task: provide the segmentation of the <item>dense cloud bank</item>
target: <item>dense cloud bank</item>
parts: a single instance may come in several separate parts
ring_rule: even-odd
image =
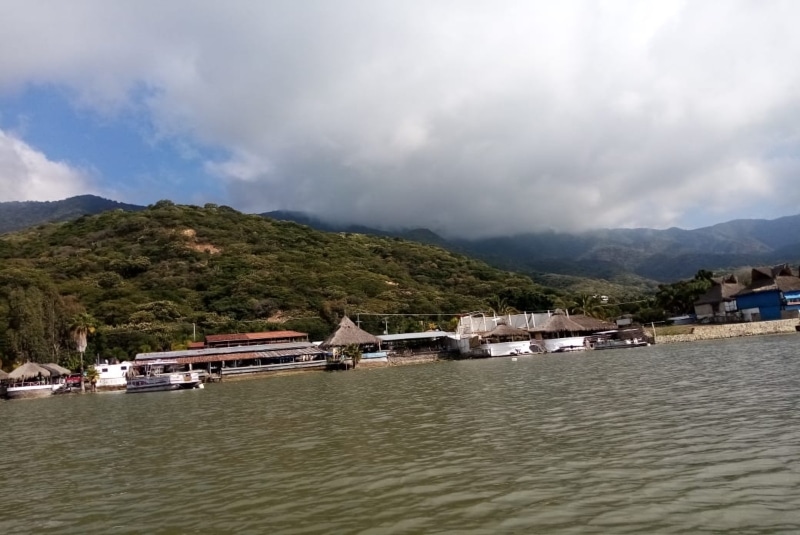
[[[337,1],[171,1],[115,2],[78,0],[74,2],[9,2],[0,24],[0,93],[22,92],[33,83],[68,88],[75,108],[110,118],[133,109],[148,116],[151,141],[194,151],[206,160],[204,170],[224,183],[231,205],[246,211],[301,210],[330,218],[380,226],[425,226],[449,235],[482,236],[548,228],[571,230],[594,227],[692,227],[738,217],[770,217],[797,212],[800,190],[794,185],[798,171],[800,68],[800,34],[795,29],[800,7],[796,2],[727,2]],[[7,154],[13,135],[0,136],[0,181],[36,180],[36,173],[17,173]],[[53,170],[75,189],[84,185],[80,169]]]

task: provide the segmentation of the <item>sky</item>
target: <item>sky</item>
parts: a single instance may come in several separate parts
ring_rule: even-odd
[[[800,114],[800,3],[793,0],[592,1],[484,0],[246,0],[70,0],[5,0],[0,26],[0,201],[56,200],[87,193],[144,206],[166,198],[182,204],[224,204],[249,213],[294,209],[328,220],[391,228],[427,228],[451,237],[487,237],[545,230],[572,231],[596,228],[695,228],[739,218],[773,218],[800,213]]]

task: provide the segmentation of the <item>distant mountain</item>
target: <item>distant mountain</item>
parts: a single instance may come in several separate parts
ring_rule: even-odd
[[[794,265],[800,263],[800,215],[783,217],[773,220],[736,220],[694,230],[672,228],[664,230],[646,229],[605,229],[576,233],[562,233],[550,231],[476,240],[455,239],[448,240],[427,230],[401,230],[389,231],[324,223],[319,219],[290,212],[273,212],[265,215],[278,219],[286,219],[329,231],[348,232],[395,236],[440,246],[481,259],[494,266],[530,275],[539,282],[550,280],[550,274],[603,280],[623,283],[670,282],[691,277],[700,269],[722,271],[747,266],[787,262]]]
[[[382,230],[366,226],[349,224],[338,224],[324,221],[319,218],[301,212],[291,211],[273,211],[260,214],[262,216],[281,221],[289,221],[308,226],[320,231],[333,232],[357,233],[369,235],[400,238],[425,244],[447,247],[452,250],[456,249],[451,242],[431,231],[423,228],[405,229],[395,231],[389,230]]]
[[[145,207],[122,203],[92,195],[81,195],[58,201],[46,201],[0,202],[0,234],[23,229],[49,222],[59,222],[72,220],[84,215],[92,215],[111,210],[120,209],[127,211],[140,211]]]
[[[404,239],[445,248],[453,252],[480,259],[496,267],[528,275],[541,284],[552,285],[573,290],[599,287],[606,283],[629,289],[653,288],[657,282],[671,282],[692,277],[698,270],[729,271],[742,267],[787,262],[795,266],[800,265],[800,214],[771,220],[741,219],[693,230],[674,228],[664,230],[646,229],[605,229],[576,233],[548,231],[477,240],[447,239],[427,229],[378,229],[360,225],[333,223],[302,212],[276,211],[259,214],[275,220],[292,221],[321,231],[353,233]],[[92,215],[112,210],[141,211],[144,207],[114,201],[91,195],[82,195],[61,201],[45,202],[0,202],[0,234],[46,223],[72,220],[84,215]]]

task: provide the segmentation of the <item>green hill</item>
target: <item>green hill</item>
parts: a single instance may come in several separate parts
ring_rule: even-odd
[[[0,237],[0,355],[7,363],[10,359],[57,360],[69,351],[69,320],[85,310],[97,319],[99,330],[92,338],[87,355],[126,357],[143,350],[167,349],[190,339],[194,328],[200,333],[274,329],[295,329],[310,333],[313,338],[323,338],[343,314],[428,314],[408,326],[392,317],[391,331],[413,329],[431,322],[446,323],[453,314],[503,305],[530,310],[551,307],[553,296],[526,277],[492,268],[484,263],[439,248],[396,238],[321,232],[299,224],[243,214],[225,206],[178,206],[166,200],[138,212],[116,210],[57,224],[50,224]],[[380,333],[384,324],[381,316],[363,316],[367,326]]]
[[[95,214],[110,210],[119,209],[131,211],[140,211],[143,207],[106,199],[92,195],[81,195],[58,201],[26,201],[0,202],[0,234],[23,229],[44,223],[68,221],[87,214]]]

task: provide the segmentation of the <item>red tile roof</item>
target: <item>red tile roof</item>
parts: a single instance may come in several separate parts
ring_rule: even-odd
[[[290,338],[305,338],[309,335],[305,333],[294,331],[271,331],[269,332],[247,333],[207,335],[205,338],[207,344],[226,342],[241,342],[261,340],[270,340]]]

